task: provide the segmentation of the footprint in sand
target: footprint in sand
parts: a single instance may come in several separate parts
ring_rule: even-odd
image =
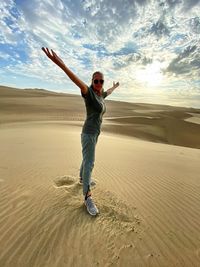
[[[74,186],[77,182],[77,178],[76,178],[72,176],[63,176],[55,178],[54,182],[54,186],[57,188],[70,188]]]
[[[136,212],[136,207],[130,205],[120,199],[109,191],[104,191],[99,190],[95,193],[96,197],[97,201],[96,201],[102,215],[101,217],[102,223],[104,223],[111,227],[112,230],[114,227],[120,231],[124,233],[133,234],[131,233],[138,234],[141,232],[141,225],[142,221],[140,217]]]

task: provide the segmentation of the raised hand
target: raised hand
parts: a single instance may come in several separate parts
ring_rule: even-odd
[[[113,89],[115,89],[119,86],[119,82],[115,83],[114,81],[113,84]]]
[[[116,82],[113,82],[113,86],[106,91],[107,93],[107,95],[109,95],[119,86],[119,82],[115,83]]]
[[[60,57],[51,49],[51,53],[48,48],[46,48],[42,47],[43,52],[45,53],[48,58],[49,58],[64,71],[69,78],[80,88],[82,93],[85,94],[87,93],[88,89],[87,85],[80,79],[68,68]]]
[[[51,53],[48,48],[46,48],[42,47],[42,49],[48,58],[49,58],[57,65],[61,68],[65,67],[65,65],[62,59],[51,49]]]

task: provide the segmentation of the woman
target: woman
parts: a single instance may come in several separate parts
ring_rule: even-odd
[[[89,87],[72,72],[57,55],[52,49],[50,53],[49,48],[42,48],[42,49],[48,57],[65,72],[68,77],[80,88],[82,96],[85,101],[87,116],[85,122],[83,126],[81,137],[82,149],[82,154],[83,158],[80,170],[80,183],[83,184],[83,188],[84,202],[88,211],[90,215],[94,216],[98,214],[99,212],[92,198],[90,186],[91,184],[91,174],[94,166],[95,154],[95,149],[100,131],[101,129],[102,117],[106,109],[105,105],[104,98],[111,94],[119,85],[119,81],[118,83],[113,82],[113,87],[104,92],[103,88],[104,80],[103,74],[100,72],[95,72],[92,77],[92,83],[90,87]]]

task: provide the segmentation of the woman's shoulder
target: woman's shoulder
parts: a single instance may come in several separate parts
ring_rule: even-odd
[[[91,96],[93,93],[92,86],[87,86],[87,92],[85,93],[81,92],[82,97],[86,98],[91,97]]]

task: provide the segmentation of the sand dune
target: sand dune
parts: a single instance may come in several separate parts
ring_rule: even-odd
[[[199,266],[200,258],[200,180],[199,165],[200,155],[198,134],[199,130],[198,125],[185,121],[186,117],[198,114],[198,109],[187,115],[187,109],[162,106],[108,102],[107,109],[107,118],[97,147],[96,160],[93,177],[98,182],[92,193],[100,211],[100,215],[92,219],[87,213],[83,204],[81,186],[77,183],[81,156],[80,132],[84,117],[84,106],[78,97],[65,95],[59,97],[43,92],[43,96],[25,96],[15,97],[15,93],[8,97],[4,89],[4,97],[0,97],[0,151],[0,266],[43,266],[54,267],[73,266]],[[71,108],[80,103],[76,110]]]
[[[104,127],[105,130],[112,132],[118,132],[118,133],[136,137],[141,139],[170,144],[176,145],[196,148],[200,148],[200,125],[196,124],[197,119],[196,117],[192,119],[184,120],[184,118],[188,118],[187,114],[181,112],[183,117],[179,117],[179,112],[173,111],[168,114],[157,114],[157,116],[136,116],[124,117],[108,119],[108,123]]]
[[[102,129],[106,132],[122,134],[123,135],[136,137],[140,139],[170,144],[196,148],[200,148],[200,125],[196,123],[200,115],[200,110],[191,108],[173,107],[169,106],[146,104],[139,104],[111,101],[107,100],[107,112],[105,116],[104,124]],[[43,90],[36,89],[22,90],[5,87],[0,86],[0,124],[12,122],[49,121],[63,121],[73,125],[82,126],[85,116],[85,109],[83,101],[80,96],[65,94],[61,94]]]

